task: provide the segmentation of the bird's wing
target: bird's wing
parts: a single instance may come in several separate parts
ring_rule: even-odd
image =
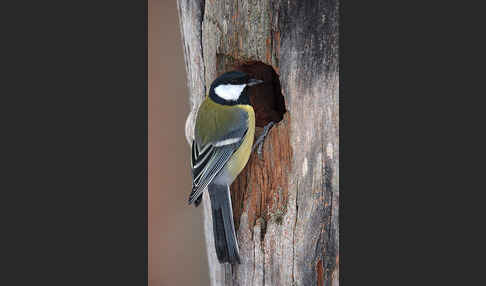
[[[229,160],[232,154],[236,151],[243,141],[248,129],[247,118],[247,114],[233,111],[234,115],[225,117],[225,124],[230,124],[226,126],[215,124],[212,131],[206,127],[203,131],[196,125],[197,132],[195,132],[196,137],[192,145],[191,167],[193,176],[193,186],[192,191],[189,197],[189,204],[193,203],[202,193],[207,186],[217,175]],[[220,130],[231,130],[225,133]],[[229,126],[232,128],[224,128]]]
[[[189,204],[193,203],[202,193],[203,191],[219,172],[230,158],[236,148],[234,148],[231,146],[219,147],[221,148],[210,147],[211,151],[208,151],[207,157],[196,163],[196,164],[201,163],[198,167],[193,168],[193,187],[191,193],[189,197]],[[193,148],[197,150],[197,147]],[[196,145],[196,143],[192,145]]]

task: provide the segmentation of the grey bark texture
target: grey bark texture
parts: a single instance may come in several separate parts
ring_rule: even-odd
[[[219,264],[215,254],[209,198],[206,191],[203,196],[204,225],[211,285],[339,285],[339,279],[339,111],[339,31],[339,0],[306,1],[206,0],[178,0],[179,17],[184,51],[191,110],[186,122],[186,134],[188,142],[192,141],[196,113],[212,81],[232,63],[248,61],[259,61],[272,66],[279,76],[287,111],[283,120],[271,129],[269,139],[265,142],[263,161],[259,161],[255,153],[244,171],[245,184],[232,185],[232,191],[243,193],[235,211],[236,228],[242,261],[240,265]],[[288,166],[285,159],[273,157],[288,156]],[[284,175],[277,175],[275,169]]]

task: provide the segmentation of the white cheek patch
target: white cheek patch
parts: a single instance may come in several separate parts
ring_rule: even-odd
[[[246,85],[247,84],[238,85],[224,84],[226,85],[221,85],[217,86],[214,90],[217,95],[222,98],[226,100],[237,101],[241,93],[244,89]]]

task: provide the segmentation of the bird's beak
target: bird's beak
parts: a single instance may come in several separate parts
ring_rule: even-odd
[[[264,82],[265,81],[261,80],[251,78],[248,82],[247,85],[247,86],[251,86],[259,84]]]

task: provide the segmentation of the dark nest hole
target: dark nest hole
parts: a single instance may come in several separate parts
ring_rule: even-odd
[[[248,88],[248,93],[252,107],[254,108],[257,127],[263,127],[272,121],[275,123],[281,122],[286,111],[285,101],[281,91],[281,87],[279,77],[272,66],[263,63],[258,61],[250,61],[248,62],[240,63],[233,66],[234,69],[247,73],[254,78],[259,79],[264,81],[264,83]]]

